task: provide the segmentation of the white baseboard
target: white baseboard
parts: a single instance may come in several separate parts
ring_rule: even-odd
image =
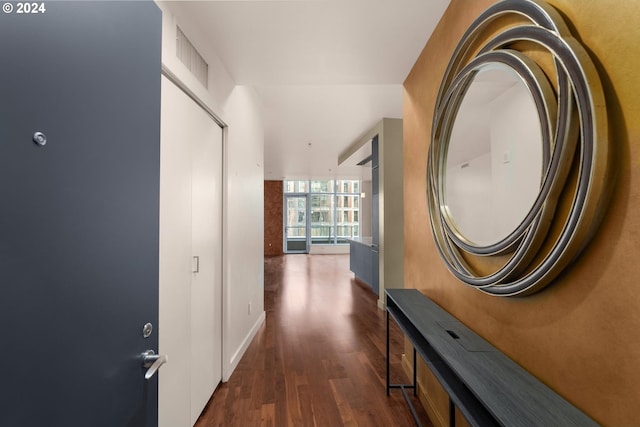
[[[255,336],[265,321],[267,312],[263,311],[247,335],[238,349],[234,353],[230,359],[228,365],[223,367],[222,382],[227,382],[240,361],[242,357],[253,340]]]
[[[311,244],[309,254],[315,255],[324,254],[348,254],[351,247],[347,244],[343,245],[333,245]]]

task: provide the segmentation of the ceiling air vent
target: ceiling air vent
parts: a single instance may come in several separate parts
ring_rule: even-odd
[[[208,88],[208,64],[199,53],[179,27],[176,27],[177,35],[176,55],[199,81],[203,84],[205,88]]]

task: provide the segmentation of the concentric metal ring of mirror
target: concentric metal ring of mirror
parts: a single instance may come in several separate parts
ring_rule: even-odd
[[[504,0],[487,9],[467,30],[456,49],[445,72],[436,103],[427,169],[427,194],[431,226],[438,250],[448,269],[461,281],[486,293],[499,296],[525,295],[538,291],[548,284],[577,256],[592,235],[601,215],[609,183],[608,168],[609,159],[608,134],[604,97],[597,71],[585,49],[573,38],[558,12],[543,1]]]

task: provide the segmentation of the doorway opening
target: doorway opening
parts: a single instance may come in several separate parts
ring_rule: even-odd
[[[308,194],[302,195],[285,195],[284,240],[284,253],[308,253],[310,244],[310,224],[308,220]]]

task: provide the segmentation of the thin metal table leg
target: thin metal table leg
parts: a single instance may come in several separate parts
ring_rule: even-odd
[[[389,362],[390,351],[389,347],[390,347],[389,321],[389,313],[390,312],[386,311],[386,388],[387,396],[391,395],[390,394],[390,360]]]
[[[450,397],[449,400],[449,427],[455,427],[455,406]]]
[[[414,392],[414,396],[417,396],[417,355],[416,348],[413,346],[413,384],[391,384],[390,381],[390,325],[390,314],[389,310],[386,310],[386,378],[387,396],[390,396],[390,388],[400,388],[404,398],[416,423],[416,427],[422,427],[419,417],[407,393],[406,388],[413,388]]]
[[[414,346],[413,351],[413,377],[414,397],[417,397],[417,363],[416,350]]]

